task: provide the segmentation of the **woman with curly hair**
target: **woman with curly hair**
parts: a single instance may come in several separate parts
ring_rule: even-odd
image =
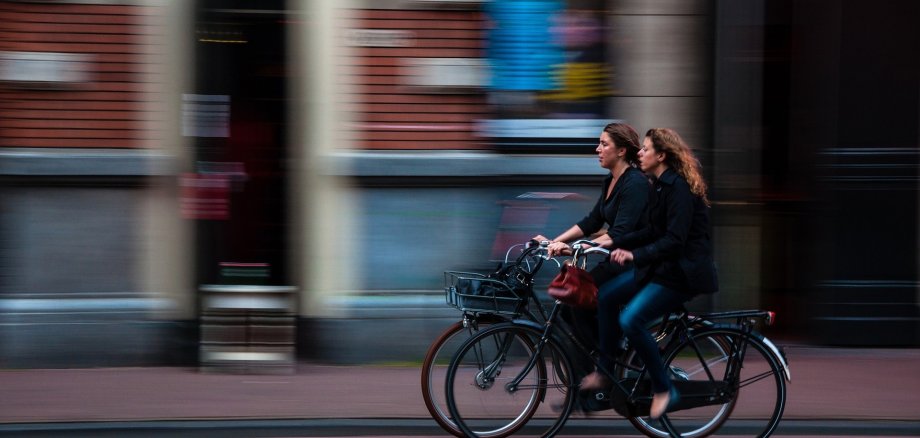
[[[623,265],[630,263],[635,267],[635,277],[599,291],[599,309],[611,309],[617,306],[604,305],[604,300],[626,305],[617,317],[605,319],[619,322],[618,327],[601,327],[623,332],[646,366],[654,393],[649,417],[656,419],[663,414],[679,399],[679,395],[671,382],[665,369],[656,343],[646,328],[649,323],[699,294],[716,292],[718,287],[710,237],[709,206],[706,184],[700,172],[700,164],[689,147],[674,130],[663,128],[648,129],[639,156],[640,168],[654,180],[655,196],[650,200],[648,226],[613,241],[614,250],[609,257],[611,261]],[[601,387],[605,383],[596,378],[583,382],[582,388]]]

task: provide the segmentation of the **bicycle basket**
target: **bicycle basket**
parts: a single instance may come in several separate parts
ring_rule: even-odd
[[[505,283],[482,274],[454,271],[444,271],[446,303],[464,312],[518,315],[522,313],[526,304],[526,298],[517,293]]]

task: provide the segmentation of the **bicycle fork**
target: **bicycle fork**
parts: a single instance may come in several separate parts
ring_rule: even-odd
[[[505,389],[509,392],[515,392],[521,383],[532,371],[537,364],[538,360],[543,357],[543,351],[549,339],[551,329],[560,309],[560,305],[557,300],[556,304],[552,309],[547,319],[539,340],[534,346],[534,351],[527,363],[516,377],[512,379],[505,385]],[[542,376],[539,384],[544,385],[548,383],[546,376]]]
[[[476,386],[483,390],[491,388],[494,383],[496,378],[501,374],[501,370],[513,341],[514,334],[507,334],[498,344],[498,349],[494,358],[486,365],[485,354],[482,350],[482,346],[476,346],[476,355],[480,371],[476,374],[475,381]]]

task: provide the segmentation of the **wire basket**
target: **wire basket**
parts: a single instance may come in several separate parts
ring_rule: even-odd
[[[526,298],[517,293],[505,283],[482,274],[456,271],[444,271],[446,303],[464,312],[496,314],[518,315],[522,313],[526,304]]]

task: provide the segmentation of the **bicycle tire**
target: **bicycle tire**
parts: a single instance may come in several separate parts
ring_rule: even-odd
[[[528,427],[527,435],[554,436],[561,428],[572,411],[574,403],[574,390],[578,384],[573,382],[572,365],[563,348],[552,338],[541,344],[542,331],[523,324],[505,323],[494,325],[479,332],[464,342],[453,358],[447,372],[445,392],[449,412],[455,424],[465,436],[480,437],[490,434],[513,434],[522,429],[539,412],[540,419],[547,418],[538,426]],[[522,377],[520,385],[512,391],[506,385],[516,377]],[[526,368],[532,358],[536,359],[534,367]],[[542,351],[537,351],[537,345],[542,345]]]
[[[736,326],[716,326],[692,329],[685,339],[668,351],[663,359],[666,367],[672,371],[676,385],[688,387],[717,383],[720,377],[725,382],[726,364],[730,363],[728,357],[733,347],[741,349],[744,353],[738,381],[728,391],[724,403],[707,405],[670,412],[658,422],[652,421],[647,417],[635,417],[637,428],[650,437],[669,437],[668,427],[684,438],[697,438],[709,436],[728,424],[732,424],[732,432],[747,436],[768,437],[774,432],[782,416],[786,399],[786,384],[784,372],[780,362],[761,340],[762,336],[755,332],[745,333]],[[688,391],[683,391],[681,403],[692,403],[694,396]],[[704,362],[717,382],[709,378],[703,367]],[[684,375],[678,379],[674,369],[680,370]],[[745,397],[741,395],[751,393],[757,396]],[[679,383],[679,379],[691,383]]]
[[[437,424],[447,432],[458,437],[464,437],[463,433],[450,418],[444,394],[446,370],[451,358],[463,342],[480,330],[490,325],[507,321],[503,318],[493,315],[480,315],[475,319],[465,326],[464,321],[459,321],[447,327],[429,347],[422,364],[421,373],[421,388],[424,402],[430,414]],[[483,435],[484,438],[503,438],[508,435]]]

